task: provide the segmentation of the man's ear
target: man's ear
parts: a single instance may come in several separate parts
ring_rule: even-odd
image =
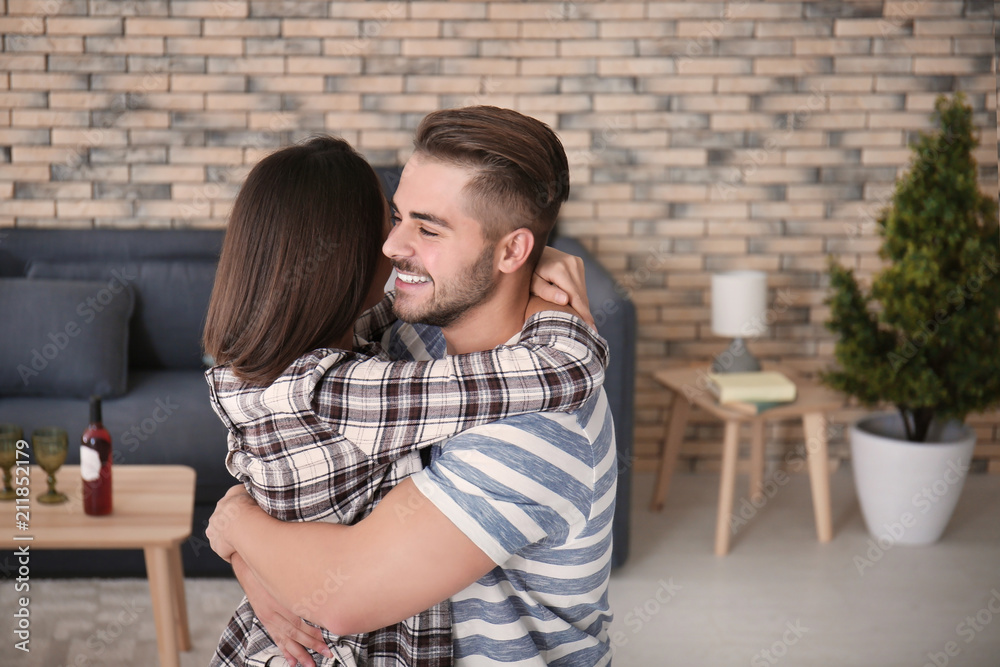
[[[503,273],[512,274],[519,270],[527,261],[531,254],[534,246],[534,236],[530,230],[522,227],[515,230],[502,237],[498,245],[499,258],[498,269]]]

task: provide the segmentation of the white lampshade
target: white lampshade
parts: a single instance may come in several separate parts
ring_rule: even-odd
[[[757,337],[765,333],[768,327],[765,319],[767,307],[767,278],[765,273],[760,271],[742,270],[721,273],[712,275],[711,325],[713,333],[722,337],[745,338]]]

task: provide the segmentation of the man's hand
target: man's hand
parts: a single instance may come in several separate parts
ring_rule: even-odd
[[[333,653],[324,641],[321,630],[307,623],[291,611],[284,607],[270,595],[246,564],[238,553],[233,553],[231,562],[235,573],[256,615],[272,639],[281,651],[289,665],[299,664],[305,667],[315,667],[315,663],[307,649],[310,649],[327,657],[333,658]]]
[[[247,511],[263,512],[248,493],[243,485],[238,485],[231,488],[217,504],[216,509],[210,518],[206,533],[213,551],[229,563],[236,549],[231,545],[230,532],[235,528],[241,514]]]
[[[596,330],[595,321],[590,311],[586,289],[583,259],[546,246],[543,250],[532,278],[531,293],[551,303],[570,306],[589,325]]]

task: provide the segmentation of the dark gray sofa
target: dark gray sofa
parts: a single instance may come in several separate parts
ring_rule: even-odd
[[[7,279],[28,276],[32,279],[87,280],[81,304],[94,301],[56,316],[56,323],[74,321],[83,332],[69,341],[57,357],[49,347],[50,366],[29,377],[31,388],[52,389],[48,374],[60,372],[57,362],[71,370],[94,351],[92,341],[83,340],[90,330],[103,325],[114,299],[95,317],[87,313],[101,306],[101,285],[107,285],[117,271],[132,292],[134,307],[128,326],[127,385],[125,393],[103,400],[103,420],[112,438],[115,464],[185,464],[197,472],[196,501],[192,537],[182,548],[186,574],[227,575],[231,569],[209,549],[203,533],[213,506],[234,482],[225,467],[226,430],[211,408],[200,350],[201,333],[223,235],[218,231],[186,230],[80,230],[10,229],[0,239],[0,305],[7,301],[13,288]],[[75,396],[0,395],[0,421],[21,424],[26,435],[38,426],[53,425],[67,429],[70,441],[68,463],[79,463],[79,439],[89,420],[87,393]],[[36,551],[31,558],[33,576],[108,576],[141,575],[146,571],[141,551]],[[9,340],[11,332],[0,327],[7,337],[0,352],[8,378],[10,363],[31,367],[32,351],[61,342],[48,335],[35,333],[34,340]],[[16,312],[12,319],[22,327],[29,326]],[[0,566],[9,563],[4,553]]]
[[[30,369],[34,351],[53,353],[60,342],[64,348],[28,383],[41,390],[60,391],[74,380],[61,383],[56,375],[85,366],[93,351],[87,348],[114,339],[114,323],[100,332],[114,305],[125,303],[117,317],[127,317],[128,340],[127,375],[122,384],[123,394],[104,399],[104,423],[113,439],[116,464],[185,464],[197,470],[197,482],[193,533],[183,548],[185,573],[190,576],[227,576],[231,569],[211,551],[203,532],[215,503],[234,482],[224,466],[227,433],[210,406],[200,349],[201,333],[223,234],[220,230],[75,230],[11,229],[0,234],[0,309],[18,326],[1,324],[0,356],[9,382],[11,364]],[[616,423],[620,475],[615,526],[615,566],[622,564],[627,554],[635,342],[635,316],[633,304],[617,290],[609,275],[574,239],[562,238],[552,245],[585,258],[589,298],[603,334],[611,344],[612,360],[605,386]],[[88,421],[87,386],[77,388],[77,396],[24,395],[24,387],[15,386],[16,395],[0,393],[0,422],[19,423],[27,434],[40,425],[62,426],[70,436],[69,464],[79,462],[79,438]],[[64,320],[74,320],[84,332],[70,339],[50,336],[43,325],[28,341],[22,336],[29,304],[20,304],[21,313],[10,313],[14,287],[32,289],[52,281],[84,281],[81,294],[92,294],[99,298],[69,312],[54,319],[57,334]],[[142,576],[146,570],[140,551],[36,551],[32,558],[32,576]],[[80,314],[102,305],[99,297],[107,286],[116,287],[114,270],[127,282],[132,301],[130,318],[125,292],[111,298],[91,324]],[[0,576],[9,577],[16,569],[11,552],[0,553]],[[44,297],[36,304],[48,315]]]

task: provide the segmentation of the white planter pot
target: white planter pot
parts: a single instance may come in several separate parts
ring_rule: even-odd
[[[907,441],[901,418],[898,414],[882,414],[861,419],[850,429],[850,442],[854,480],[864,520],[872,536],[897,544],[917,545],[933,543],[940,538],[951,516],[960,494],[974,449],[976,436],[972,429],[957,422],[950,422],[932,432],[934,442],[918,443]]]

